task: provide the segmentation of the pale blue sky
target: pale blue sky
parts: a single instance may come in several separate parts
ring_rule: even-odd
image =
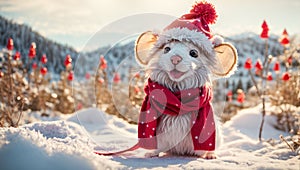
[[[64,0],[0,0],[0,14],[10,19],[15,20],[20,23],[25,23],[31,26],[43,35],[59,42],[70,45],[80,50],[92,35],[106,25],[123,17],[143,13],[159,13],[179,17],[183,14],[189,11],[195,0],[102,0],[88,0],[84,1]],[[249,31],[260,33],[261,29],[260,26],[265,18],[269,25],[271,33],[280,34],[285,27],[290,34],[300,34],[300,0],[250,0],[246,1],[238,0],[210,0],[215,6],[219,17],[215,25],[211,27],[213,32],[228,35],[237,34],[242,32]],[[120,33],[125,30],[119,29]],[[144,28],[148,30],[153,28]]]

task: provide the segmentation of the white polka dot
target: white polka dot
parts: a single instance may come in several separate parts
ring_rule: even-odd
[[[155,87],[155,85],[152,86]]]
[[[195,136],[195,139],[198,139],[198,136]]]
[[[146,126],[147,127],[149,127],[148,123]]]
[[[210,135],[209,131],[207,134]]]
[[[152,138],[152,135],[148,136],[151,138]]]
[[[195,124],[195,121],[193,121],[193,124]]]
[[[180,105],[176,104],[177,107]]]
[[[147,112],[149,115],[150,111],[150,110],[148,110]]]
[[[192,93],[188,93],[189,97],[191,94]]]
[[[154,96],[151,97],[154,98]]]
[[[209,146],[212,146],[212,143],[209,143]]]
[[[154,119],[156,119],[155,115],[153,118]]]
[[[202,97],[204,97],[204,94],[202,94]]]
[[[142,124],[144,124],[143,120],[141,123]]]
[[[144,131],[143,136],[145,136],[145,132]]]
[[[156,128],[152,128],[153,132],[155,129]]]

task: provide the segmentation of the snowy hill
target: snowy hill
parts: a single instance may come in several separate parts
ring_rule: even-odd
[[[289,149],[286,145],[278,140],[278,135],[282,133],[272,127],[272,123],[275,121],[273,117],[267,115],[264,134],[265,139],[274,138],[274,142],[258,142],[257,138],[258,128],[261,117],[259,110],[260,106],[240,111],[233,119],[225,123],[222,128],[224,141],[218,152],[218,158],[214,160],[206,160],[194,157],[163,156],[158,158],[144,158],[145,149],[132,152],[122,156],[99,156],[93,153],[94,150],[104,150],[108,151],[121,150],[133,145],[136,141],[137,131],[137,125],[131,125],[120,119],[106,114],[98,110],[93,108],[81,111],[69,118],[65,120],[42,122],[25,125],[19,128],[0,128],[0,169],[70,169],[74,170],[79,169],[167,169],[269,169],[290,169],[294,170],[299,168],[299,160]]]

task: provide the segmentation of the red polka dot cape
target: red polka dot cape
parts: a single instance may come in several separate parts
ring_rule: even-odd
[[[191,135],[193,140],[194,150],[200,150],[211,151],[215,149],[215,124],[213,116],[213,110],[211,105],[212,95],[212,91],[211,87],[207,85],[197,88],[189,89],[176,92],[172,92],[167,88],[155,82],[153,82],[149,79],[147,84],[144,89],[146,95],[143,102],[140,113],[138,125],[138,130],[139,146],[146,149],[157,149],[157,142],[156,138],[158,134],[156,133],[156,129],[160,121],[160,116],[163,114],[174,116],[177,116],[193,112],[192,113],[191,120]]]

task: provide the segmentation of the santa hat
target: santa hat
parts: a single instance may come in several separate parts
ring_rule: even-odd
[[[234,73],[237,67],[237,60],[238,58],[236,49],[231,44],[223,42],[223,38],[219,36],[213,36],[209,28],[209,24],[214,24],[216,20],[217,16],[215,9],[213,5],[205,1],[200,2],[195,4],[190,12],[180,17],[164,28],[162,32],[158,32],[148,31],[143,33],[137,38],[135,46],[135,53],[136,61],[142,66],[146,66],[149,62],[154,54],[160,49],[167,43],[174,40],[190,42],[197,46],[207,57],[217,59],[219,63],[214,66],[221,69],[212,70],[214,74],[221,77],[227,77]]]
[[[214,55],[213,47],[218,45],[222,43],[223,39],[218,36],[213,36],[211,32],[208,24],[214,24],[216,20],[217,16],[215,9],[213,5],[205,1],[200,2],[195,4],[189,13],[182,16],[174,21],[166,27],[164,29],[162,33],[159,33],[159,38],[155,46],[159,48],[162,45],[168,42],[173,40],[186,41],[191,42],[197,46],[209,55]]]

